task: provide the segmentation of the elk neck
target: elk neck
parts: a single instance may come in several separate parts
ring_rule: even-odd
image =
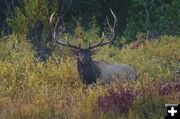
[[[98,67],[94,62],[93,60],[92,60],[85,64],[82,64],[77,58],[77,66],[80,77],[82,82],[87,85],[89,84],[96,83],[96,81],[99,77],[100,75],[100,71]]]

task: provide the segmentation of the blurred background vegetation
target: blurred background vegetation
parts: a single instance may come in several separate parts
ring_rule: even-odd
[[[0,118],[4,119],[25,118],[30,119],[34,118],[43,119],[62,119],[139,119],[164,119],[165,112],[164,103],[180,103],[180,16],[180,0],[84,0],[0,0]],[[118,19],[118,25],[115,31],[116,36],[114,45],[106,46],[98,50],[96,55],[93,56],[94,59],[99,60],[103,59],[111,63],[124,63],[130,65],[137,71],[138,77],[136,82],[129,83],[121,81],[114,81],[108,84],[103,85],[98,83],[87,87],[83,86],[80,80],[76,67],[75,56],[66,48],[56,46],[52,40],[51,32],[52,28],[49,23],[49,18],[54,11],[56,12],[55,17],[63,15],[62,24],[62,39],[66,35],[71,43],[77,43],[77,38],[81,38],[82,47],[86,47],[91,42],[95,42],[99,41],[103,32],[108,35],[109,31],[105,18],[108,17],[111,23],[113,23],[113,18],[109,11],[111,7]],[[56,24],[54,18],[52,25]]]
[[[116,31],[117,35],[122,35],[126,37],[130,41],[135,40],[136,32],[143,32],[148,34],[146,35],[160,35],[165,34],[172,35],[176,35],[180,32],[179,30],[180,12],[179,7],[180,9],[180,1],[178,0],[117,0],[59,0],[1,0],[0,15],[0,26],[1,30],[4,34],[8,34],[13,32],[18,33],[27,33],[31,27],[34,27],[38,20],[40,21],[44,27],[42,28],[47,30],[49,16],[55,11],[59,14],[57,15],[64,14],[64,21],[68,32],[71,28],[73,32],[75,22],[79,21],[81,25],[87,29],[89,28],[91,22],[94,20],[103,32],[105,24],[105,17],[107,16],[111,18],[109,11],[110,7],[114,11],[118,18],[118,27]]]
[[[2,36],[14,33],[19,34],[26,34],[26,35],[33,45],[33,49],[37,52],[37,57],[40,57],[42,59],[46,59],[46,57],[41,55],[46,52],[47,56],[52,55],[52,41],[49,20],[50,15],[55,11],[57,16],[63,16],[63,20],[61,20],[61,24],[63,24],[63,31],[71,36],[77,37],[82,32],[89,32],[93,33],[88,35],[88,40],[85,34],[81,36],[83,41],[88,42],[89,36],[96,32],[98,37],[103,32],[101,31],[108,32],[106,20],[106,16],[109,18],[111,23],[113,23],[113,19],[111,14],[110,14],[109,10],[111,7],[118,19],[118,25],[115,31],[116,35],[116,39],[114,45],[120,48],[125,44],[134,41],[138,40],[139,33],[145,38],[149,39],[158,38],[162,35],[179,35],[180,29],[180,0],[115,0],[53,0],[1,0],[0,7],[0,36]],[[97,39],[93,39],[94,41]]]

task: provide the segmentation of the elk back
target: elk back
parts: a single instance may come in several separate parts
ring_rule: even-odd
[[[129,81],[131,81],[136,80],[137,76],[135,70],[133,68],[126,64],[111,64],[105,61],[98,61],[94,63],[96,64],[96,66],[97,64],[100,69],[100,78],[98,79],[105,81],[115,79],[125,79]]]

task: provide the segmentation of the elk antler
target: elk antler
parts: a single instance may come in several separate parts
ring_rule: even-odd
[[[54,39],[55,43],[59,43],[57,44],[68,47],[75,49],[80,49],[80,47],[78,47],[69,43],[69,41],[64,42],[64,40],[62,39],[57,39],[57,28],[59,21],[60,17],[59,19],[59,15],[56,21],[55,26],[52,33],[53,41]],[[50,20],[49,21],[51,26],[52,22],[52,20],[55,13],[56,12],[52,13],[51,17],[50,15]],[[67,41],[67,37],[65,35],[65,37]]]
[[[107,23],[109,27],[110,31],[110,33],[108,37],[109,40],[105,42],[103,42],[104,40],[104,33],[102,34],[101,41],[96,44],[95,43],[92,47],[91,44],[88,49],[92,50],[93,49],[97,47],[103,46],[108,44],[112,42],[114,38],[115,34],[114,31],[117,24],[117,18],[113,11],[112,10],[111,8],[110,11],[114,18],[114,22],[113,27],[111,26],[107,17],[106,16]]]

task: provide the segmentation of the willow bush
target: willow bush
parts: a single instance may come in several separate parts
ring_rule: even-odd
[[[162,106],[169,101],[180,103],[178,85],[176,85],[175,91],[171,91],[168,95],[163,95],[162,91],[166,91],[166,89],[162,88],[166,83],[179,84],[179,82],[175,82],[173,75],[174,73],[179,71],[180,65],[179,63],[180,59],[180,41],[179,37],[163,36],[158,42],[152,42],[146,41],[146,47],[141,47],[135,50],[131,49],[131,45],[126,45],[123,49],[118,49],[114,47],[109,47],[107,46],[99,49],[94,57],[96,59],[103,59],[111,63],[125,63],[130,65],[137,71],[138,77],[137,82],[129,83],[116,81],[103,85],[99,83],[86,87],[81,82],[76,67],[75,57],[69,54],[65,57],[60,57],[56,54],[54,54],[45,62],[39,62],[34,56],[34,52],[31,50],[32,46],[28,41],[24,35],[12,35],[7,38],[2,38],[0,44],[0,118],[44,118],[72,118],[77,119],[81,118],[94,119],[123,118],[131,118],[135,117],[138,119],[144,118],[144,114],[148,114],[149,118],[154,117],[163,118],[163,111]],[[120,103],[115,99],[128,99],[130,103],[124,103],[129,105],[129,106],[124,113],[122,110],[124,102]],[[153,110],[156,106],[156,111],[161,113],[158,114],[149,108],[150,106]],[[107,110],[104,111],[104,107],[101,106],[106,104],[106,103],[110,105],[106,106]],[[123,96],[119,96],[123,93],[128,94]],[[148,98],[149,95],[152,98]]]

